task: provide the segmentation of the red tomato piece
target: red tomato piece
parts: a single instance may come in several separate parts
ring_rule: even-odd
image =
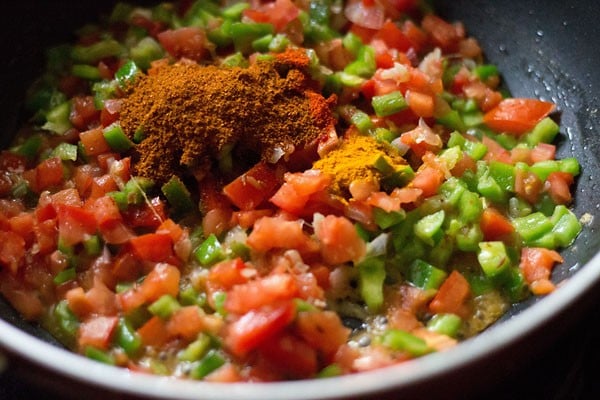
[[[525,171],[521,169],[516,169],[515,176],[515,191],[519,196],[527,201],[531,204],[536,204],[539,199],[544,186],[543,182],[540,179],[536,174],[530,171]]]
[[[220,289],[228,290],[235,285],[242,284],[248,281],[247,277],[243,275],[242,271],[245,267],[243,260],[238,257],[232,260],[226,260],[218,263],[211,267],[208,277],[208,282],[216,286]]]
[[[191,341],[195,339],[201,331],[205,328],[205,324],[202,318],[201,311],[198,306],[187,306],[179,309],[173,313],[166,324],[166,328],[170,336],[175,337],[181,337],[187,341]]]
[[[204,30],[196,27],[184,27],[173,30],[169,29],[159,33],[157,36],[159,42],[171,56],[177,59],[182,58],[187,58],[196,61],[201,61],[206,52],[206,46],[207,42]]]
[[[118,322],[118,317],[97,316],[81,323],[78,333],[78,341],[79,347],[83,349],[87,346],[92,346],[104,350],[108,349],[109,345]]]
[[[133,254],[141,261],[160,262],[165,262],[170,260],[173,256],[173,243],[171,238],[168,234],[154,233],[149,233],[132,238],[129,242],[131,246]]]
[[[271,23],[278,32],[282,31],[289,23],[297,18],[299,14],[299,8],[290,0],[274,0],[276,1],[266,3],[257,9],[244,10],[244,15],[256,22]]]
[[[57,156],[52,158],[49,158],[41,162],[36,168],[36,191],[40,192],[46,189],[62,184],[64,179],[64,172],[62,162]]]
[[[169,295],[176,297],[179,292],[180,272],[178,268],[172,265],[165,263],[158,263],[150,273],[146,277],[138,289],[143,293],[145,300],[150,302],[156,300],[164,295]]]
[[[257,251],[261,252],[265,252],[271,249],[276,248],[296,249],[303,250],[310,246],[310,238],[304,233],[301,221],[289,221],[276,217],[263,217],[256,222],[252,231],[248,237],[247,244]]]
[[[71,100],[72,106],[71,105],[70,121],[78,130],[85,130],[96,123],[100,116],[100,111],[96,109],[94,98],[93,96],[76,96]]]
[[[145,324],[140,327],[137,331],[144,345],[149,346],[153,346],[158,347],[162,346],[170,339],[170,335],[167,326],[166,322],[157,316],[152,316]]]
[[[295,306],[292,301],[285,301],[280,303],[269,305],[262,308],[250,311],[228,325],[225,333],[224,342],[225,347],[235,355],[241,358],[280,332],[293,321],[296,313]]]
[[[271,202],[284,210],[294,214],[300,214],[304,209],[312,194],[316,193],[325,189],[331,181],[330,177],[319,172],[321,171],[309,170],[301,173],[286,173],[284,177],[285,182],[270,199]]]
[[[556,106],[552,103],[535,99],[519,98],[511,98],[503,100],[496,106],[484,114],[483,120],[486,125],[498,132],[505,132],[517,135],[520,135],[529,131],[534,128],[536,124],[548,115],[555,110]]]
[[[550,280],[551,273],[556,263],[561,263],[563,260],[559,253],[553,250],[542,248],[523,248],[521,252],[521,259],[519,267],[523,273],[525,280],[530,286],[533,293],[539,295],[546,294],[554,290],[555,286]]]
[[[514,232],[514,227],[508,218],[504,216],[496,209],[489,207],[483,211],[480,222],[480,226],[484,236],[484,240],[491,241],[500,240],[506,236]]]
[[[311,377],[315,375],[318,369],[318,360],[317,353],[314,348],[303,340],[290,334],[283,333],[262,344],[259,348],[259,354],[266,359],[270,366],[285,378],[299,379]]]
[[[97,127],[80,133],[79,137],[84,150],[85,154],[89,156],[93,156],[112,151],[108,143],[104,137],[103,131],[101,127]]]
[[[57,207],[57,215],[59,232],[59,236],[63,242],[65,244],[69,246],[79,243],[85,240],[87,236],[95,233],[97,229],[97,225],[95,217],[93,213],[83,208],[60,203]]]
[[[229,199],[232,203],[242,210],[251,210],[255,208],[272,196],[279,184],[279,180],[274,169],[264,162],[259,163],[227,185],[223,188],[223,192]]]
[[[468,301],[471,295],[471,290],[468,282],[461,273],[455,270],[454,269],[442,284],[435,296],[429,305],[429,308],[432,313],[452,313],[460,316],[464,318],[468,316],[470,310],[468,305]]]
[[[573,175],[565,172],[556,171],[549,174],[546,181],[545,185],[546,189],[549,193],[554,203],[564,205],[569,204],[572,200],[572,195],[570,189],[570,185],[572,185],[574,181]]]
[[[410,188],[419,189],[422,191],[422,196],[426,198],[436,194],[440,186],[444,179],[444,172],[439,169],[435,168],[431,166],[426,166],[421,168],[416,172],[412,182],[410,184]]]
[[[357,261],[363,257],[366,253],[366,244],[363,239],[359,236],[357,231],[353,224],[345,217],[339,217],[332,215],[328,215],[316,224],[315,229],[315,234],[319,240],[321,245],[321,254],[324,260],[329,264],[334,265],[350,261]]]
[[[228,291],[224,307],[227,311],[238,314],[242,314],[251,310],[256,309],[281,300],[290,299],[297,296],[298,292],[298,288],[294,279],[290,274],[274,274],[245,283],[236,285]]]
[[[331,361],[334,356],[340,347],[346,343],[350,334],[350,329],[345,327],[337,314],[331,311],[316,311],[312,312],[303,312],[299,313],[296,319],[296,329],[298,333],[306,342],[319,351],[326,361]]]
[[[394,48],[402,52],[406,52],[412,45],[411,41],[406,37],[401,29],[391,20],[387,20],[383,25],[377,32],[374,37],[374,39],[379,39],[384,41],[388,47]]]
[[[432,14],[427,14],[423,19],[421,24],[424,31],[430,34],[433,44],[439,47],[446,52],[453,52],[457,50],[461,37],[455,26]]]
[[[16,274],[22,259],[25,255],[25,241],[23,237],[13,232],[0,231],[0,264],[8,269],[12,274]]]

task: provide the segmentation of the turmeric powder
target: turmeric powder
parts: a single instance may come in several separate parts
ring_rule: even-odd
[[[386,173],[382,165],[388,166],[391,171],[407,167],[407,163],[394,147],[385,142],[379,141],[371,136],[361,135],[350,130],[344,137],[339,147],[331,151],[313,164],[313,168],[332,176],[333,182],[330,189],[333,194],[346,198],[348,194],[348,188],[353,181],[372,181],[378,183],[383,179]]]

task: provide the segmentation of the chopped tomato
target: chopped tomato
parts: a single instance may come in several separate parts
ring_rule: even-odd
[[[283,375],[283,378],[290,378],[295,379],[312,377],[316,374],[318,367],[318,360],[317,353],[313,347],[300,338],[290,334],[284,333],[264,342],[258,349],[260,355],[265,358],[272,368],[279,373]]]
[[[512,158],[511,153],[502,146],[496,141],[485,135],[482,138],[482,143],[487,147],[487,151],[483,160],[490,161],[494,160],[506,163],[512,163]]]
[[[410,108],[417,116],[425,118],[434,116],[435,103],[434,98],[429,94],[421,93],[417,91],[408,91],[406,94],[406,98]]]
[[[277,217],[264,217],[256,221],[254,228],[248,237],[247,244],[259,252],[265,252],[271,249],[278,248],[294,248],[300,250],[307,250],[312,247],[310,238],[304,233],[301,221],[290,221]]]
[[[514,232],[514,227],[510,221],[497,210],[491,207],[487,207],[483,212],[481,217],[480,226],[484,236],[484,240],[489,241],[500,240],[506,236]]]
[[[289,23],[297,18],[299,14],[299,8],[290,0],[276,0],[262,5],[257,9],[249,9],[244,11],[245,16],[257,22],[270,23],[274,26],[275,30],[279,32],[283,30]]]
[[[134,254],[139,260],[154,262],[166,262],[172,259],[174,255],[173,252],[173,243],[171,238],[168,234],[154,233],[149,233],[132,238],[129,243],[130,243]]]
[[[100,154],[111,151],[111,149],[108,143],[104,137],[103,131],[101,127],[97,127],[86,131],[81,132],[79,136],[83,148],[86,155],[91,156],[99,155]]]
[[[269,305],[259,309],[251,310],[227,326],[224,339],[224,343],[225,347],[238,357],[242,357],[280,332],[288,325],[292,322],[295,316],[295,304],[291,301],[286,301]]]
[[[279,183],[275,170],[264,162],[260,162],[230,183],[223,188],[223,192],[229,199],[232,203],[242,210],[252,210],[261,204],[273,195]]]
[[[143,293],[145,300],[150,302],[156,300],[164,295],[169,295],[176,297],[179,292],[180,271],[175,266],[164,263],[158,263],[150,273],[146,276],[139,289]]]
[[[25,255],[25,241],[23,237],[13,232],[0,231],[0,264],[9,269],[10,272],[14,274],[16,273],[22,260]]]
[[[71,123],[79,130],[85,130],[98,121],[100,115],[100,111],[96,109],[94,98],[93,96],[77,96],[72,99],[70,118]]]
[[[461,273],[455,270],[454,269],[442,284],[432,301],[429,303],[429,308],[432,313],[452,313],[464,317],[468,316],[470,311],[468,301],[471,295],[471,290],[468,282]]]
[[[555,264],[563,262],[563,259],[557,251],[541,248],[526,248],[522,248],[521,255],[520,267],[526,281],[530,286],[534,294],[546,294],[554,290],[554,285],[549,279]]]
[[[148,346],[152,346],[159,347],[165,344],[169,340],[170,336],[167,326],[166,322],[157,316],[153,316],[137,330],[137,334],[138,333],[144,345]]]
[[[321,244],[321,254],[326,263],[333,265],[351,261],[359,261],[366,253],[366,244],[363,239],[359,236],[357,230],[347,217],[337,217],[333,215],[328,215],[318,222],[315,227],[315,233]]]
[[[484,114],[484,123],[493,129],[499,132],[505,132],[517,135],[520,135],[533,129],[538,122],[554,111],[556,106],[552,103],[535,99],[519,98],[511,98],[503,100],[495,107]]]
[[[422,28],[431,35],[431,38],[434,45],[439,47],[446,52],[453,52],[457,50],[459,41],[461,37],[455,26],[432,14],[427,14],[422,21]]]
[[[314,170],[309,170],[302,173],[286,173],[284,177],[285,182],[270,199],[271,202],[284,210],[294,214],[300,214],[304,209],[312,194],[316,193],[325,189],[331,181],[331,177]]]
[[[64,171],[62,161],[57,156],[52,158],[49,158],[41,162],[36,168],[36,189],[38,192],[62,184],[64,179]]]
[[[538,201],[544,184],[536,174],[530,171],[526,171],[522,169],[516,169],[515,176],[515,192],[522,198],[527,201],[531,204],[536,204]]]
[[[399,211],[401,208],[401,200],[397,197],[389,195],[384,192],[372,192],[366,200],[366,204],[377,207],[387,212],[395,211]]]
[[[436,194],[440,186],[444,179],[444,172],[434,167],[430,166],[424,166],[417,171],[414,178],[410,184],[410,188],[416,189],[420,189],[422,192],[422,196],[426,198]]]
[[[227,311],[238,314],[242,314],[253,309],[257,309],[280,300],[291,299],[297,295],[298,291],[294,278],[288,274],[275,274],[250,281],[246,283],[235,285],[232,289],[227,292],[226,300],[224,306]]]
[[[391,20],[387,20],[383,25],[377,32],[374,37],[374,39],[379,39],[384,41],[387,46],[394,48],[402,52],[406,52],[412,45],[411,41],[406,37],[401,29]]]
[[[87,346],[92,346],[99,349],[106,350],[111,342],[112,337],[118,322],[118,318],[116,317],[97,316],[81,323],[79,327],[78,336],[78,343],[81,350]]]
[[[345,327],[337,314],[331,311],[313,311],[309,312],[299,312],[296,321],[296,329],[298,333],[305,341],[318,350],[328,363],[330,362],[340,347],[346,343],[350,334],[350,329]]]
[[[160,32],[157,36],[158,40],[171,56],[177,59],[182,58],[187,58],[196,61],[201,61],[206,52],[207,46],[206,34],[201,28],[195,27],[183,27],[174,30],[170,29]]]
[[[191,341],[197,337],[200,332],[204,329],[205,325],[202,318],[201,311],[197,306],[186,306],[179,309],[173,313],[166,324],[166,328],[170,336],[175,337],[181,337],[187,341]]]
[[[357,25],[364,28],[376,30],[380,29],[384,25],[385,19],[385,10],[379,2],[365,2],[361,0],[353,0],[348,2],[344,9],[344,14],[348,20]]]
[[[228,290],[235,285],[246,283],[249,277],[244,276],[243,272],[245,265],[241,258],[238,257],[231,260],[224,260],[212,266],[209,272],[208,281],[211,284],[215,284],[220,289]]]
[[[57,216],[58,220],[59,236],[65,245],[70,246],[81,242],[85,240],[87,235],[91,235],[95,233],[97,229],[97,225],[95,217],[93,213],[83,208],[60,203],[57,207]]]
[[[546,189],[549,193],[554,203],[559,204],[569,204],[572,200],[572,195],[570,189],[570,185],[572,185],[574,181],[573,175],[566,172],[556,171],[549,174],[546,181],[545,185]]]

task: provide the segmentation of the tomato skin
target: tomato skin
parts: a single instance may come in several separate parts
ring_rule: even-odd
[[[93,128],[79,133],[80,140],[83,147],[86,155],[91,156],[97,155],[112,151],[108,143],[104,137],[102,128]]]
[[[491,128],[499,132],[505,132],[517,135],[520,135],[529,131],[534,128],[537,123],[554,111],[556,107],[553,103],[534,99],[520,98],[511,98],[503,100],[495,107],[485,113],[483,119],[485,124]]]
[[[206,36],[204,30],[196,27],[183,27],[178,29],[172,30],[171,29],[158,33],[157,37],[159,42],[167,51],[171,56],[177,59],[186,58],[196,61],[201,61],[206,52]]]
[[[295,316],[295,304],[291,301],[285,301],[283,302],[269,305],[262,308],[250,311],[231,323],[227,326],[224,341],[225,347],[235,355],[241,357],[245,356],[251,351],[281,331],[292,322]]]
[[[231,289],[235,285],[246,283],[249,279],[243,275],[242,271],[245,267],[243,260],[238,257],[232,260],[224,260],[212,266],[209,272],[208,281],[209,284],[217,286],[218,289],[227,290]]]
[[[378,30],[373,39],[378,39],[383,40],[386,44],[388,46],[402,52],[406,52],[412,45],[411,41],[406,37],[401,29],[393,22],[391,20],[387,20],[379,30]]]

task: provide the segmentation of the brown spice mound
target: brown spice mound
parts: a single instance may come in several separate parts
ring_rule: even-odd
[[[331,111],[332,99],[327,100],[311,88],[312,83],[307,72],[299,69],[305,56],[286,52],[274,62],[259,62],[247,68],[203,66],[187,61],[161,67],[151,74],[140,77],[130,89],[121,109],[121,126],[131,138],[136,131],[141,129],[144,138],[136,147],[134,158],[134,169],[136,174],[164,182],[174,174],[180,175],[187,169],[209,168],[212,161],[234,146],[241,146],[258,154],[265,160],[275,160],[280,153],[289,154],[295,149],[316,139],[332,126],[334,120]]]

